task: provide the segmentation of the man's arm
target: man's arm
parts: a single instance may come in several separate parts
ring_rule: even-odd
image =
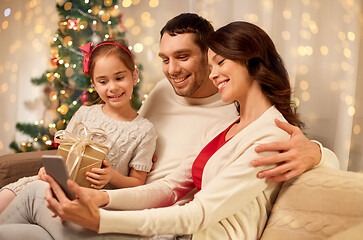
[[[255,167],[272,164],[277,164],[278,166],[258,173],[258,178],[268,178],[269,181],[276,182],[286,181],[305,172],[306,171],[311,169],[316,166],[321,167],[326,167],[339,168],[339,162],[334,153],[327,149],[323,148],[320,143],[309,140],[298,127],[280,121],[276,119],[275,122],[278,127],[289,133],[291,137],[289,141],[268,143],[257,146],[255,149],[256,153],[268,151],[278,151],[281,153],[260,158],[253,160],[251,164]]]

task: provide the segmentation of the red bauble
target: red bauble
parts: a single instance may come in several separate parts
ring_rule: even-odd
[[[89,97],[87,93],[85,92],[87,91],[83,91],[83,92],[80,98],[82,102],[82,104],[85,104],[87,101]]]
[[[59,65],[59,58],[55,57],[54,57],[52,58],[51,58],[50,62],[52,67],[55,68],[57,68]]]
[[[51,144],[52,145],[50,145],[52,149],[57,149],[59,144],[55,142],[54,141],[54,137]]]
[[[67,24],[68,29],[72,29],[76,31],[77,29],[78,31],[79,21],[78,19],[68,19]]]

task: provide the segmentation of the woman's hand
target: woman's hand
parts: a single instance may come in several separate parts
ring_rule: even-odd
[[[45,168],[43,167],[41,167],[38,172],[38,179],[43,181],[47,181],[45,179],[46,171],[45,173]]]
[[[112,177],[113,173],[112,175],[113,170],[108,162],[109,161],[103,160],[103,168],[92,168],[90,172],[86,172],[86,179],[92,183],[91,187],[96,189],[100,189],[104,187],[107,183],[111,181]]]
[[[305,172],[318,164],[321,159],[321,151],[318,144],[310,141],[299,128],[284,122],[282,122],[276,119],[275,122],[277,126],[291,135],[290,140],[281,142],[277,142],[262,144],[256,147],[255,151],[258,153],[268,151],[277,151],[281,153],[259,158],[254,160],[250,163],[255,167],[272,164],[276,164],[279,166],[259,172],[257,176],[259,178],[268,178],[269,181],[274,182],[279,182],[286,181]]]
[[[109,198],[107,192],[87,188],[83,188],[77,185],[74,181],[68,180],[68,185],[71,190],[76,194],[78,198],[72,201],[67,198],[62,190],[52,177],[46,174],[45,179],[50,185],[47,189],[46,195],[46,199],[48,203],[47,206],[54,214],[54,216],[59,216],[62,221],[69,221],[91,230],[98,231],[100,219],[99,206],[105,205],[109,202]],[[53,195],[53,191],[56,197],[56,199]]]

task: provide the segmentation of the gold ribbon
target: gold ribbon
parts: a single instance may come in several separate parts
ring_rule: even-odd
[[[72,132],[61,130],[56,132],[54,138],[54,142],[66,145],[71,146],[66,160],[66,165],[69,172],[69,175],[72,180],[75,180],[80,166],[81,161],[84,155],[85,150],[87,146],[105,154],[108,152],[108,148],[106,145],[108,141],[108,136],[104,132],[104,130],[96,128],[90,130],[82,123],[78,123],[74,128]],[[102,140],[102,137],[104,141],[100,141],[90,140],[94,136],[99,136]]]

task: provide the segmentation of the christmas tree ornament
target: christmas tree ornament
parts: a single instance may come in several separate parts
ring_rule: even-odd
[[[61,21],[58,23],[59,29],[63,35],[66,33],[67,25],[68,25],[67,21]]]
[[[58,48],[56,47],[52,47],[51,50],[51,55],[54,56],[58,56]]]
[[[63,115],[67,114],[69,109],[69,108],[68,104],[65,103],[63,104],[57,109],[58,111],[59,112]]]
[[[108,7],[111,6],[113,1],[111,0],[104,0],[104,5]]]
[[[80,24],[80,29],[84,30],[85,29],[88,27],[88,22],[84,21],[81,21]]]
[[[64,9],[67,11],[71,9],[72,7],[72,3],[70,2],[66,2],[64,5]]]
[[[52,149],[54,149],[58,148],[59,144],[54,141],[54,137],[51,142],[51,145],[50,145]]]
[[[78,20],[80,19],[68,19],[67,24],[67,28],[69,29],[73,29],[71,30],[77,31],[79,26],[80,21]]]
[[[92,14],[94,15],[98,15],[99,13],[102,9],[103,8],[99,5],[97,5],[93,7],[92,7],[91,11],[92,9]]]
[[[65,45],[69,45],[69,42],[72,41],[72,37],[71,36],[67,36],[63,38],[63,42]]]
[[[67,68],[65,72],[65,73],[67,77],[71,77],[73,75],[74,71],[72,68]]]
[[[26,146],[27,146],[26,142],[21,142],[20,144],[20,148],[22,152],[26,152]]]
[[[95,46],[102,41],[102,38],[98,35],[95,33],[94,32],[91,38],[91,41],[93,44]]]
[[[114,7],[111,7],[110,12],[111,17],[114,18],[118,18],[116,17],[120,16],[121,12],[119,8],[117,7],[118,8]]]
[[[59,66],[59,59],[60,61],[59,57],[52,57],[50,61],[51,67],[55,69],[56,68]]]
[[[42,140],[44,143],[49,140],[49,136],[45,134],[45,135],[42,136]]]
[[[49,132],[53,137],[54,135],[57,131],[58,130],[54,127],[49,127]]]
[[[83,91],[83,92],[80,98],[83,105],[86,103],[89,97],[87,93],[85,92],[87,91]]]
[[[104,23],[105,22],[109,21],[110,17],[110,14],[108,13],[104,13],[103,15],[102,13],[101,19]]]
[[[55,92],[51,92],[49,95],[49,99],[52,101],[56,101],[57,99],[57,93]]]
[[[60,130],[64,129],[65,125],[64,126],[64,121],[63,120],[59,120],[56,124],[58,130]]]
[[[47,79],[50,83],[54,81],[55,78],[54,73],[47,73],[46,75]]]

